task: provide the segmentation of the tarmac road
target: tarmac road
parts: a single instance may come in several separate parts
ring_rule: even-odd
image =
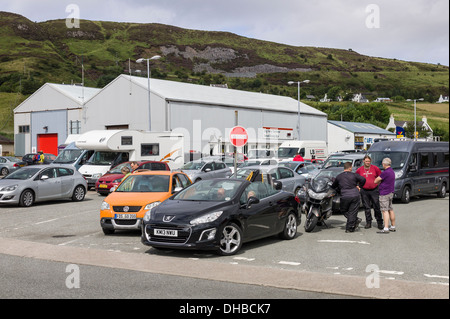
[[[395,203],[398,231],[387,235],[377,234],[375,228],[366,230],[361,227],[357,232],[349,234],[344,233],[345,217],[338,215],[332,216],[328,222],[328,228],[320,227],[311,233],[305,233],[303,227],[304,217],[296,239],[289,241],[282,241],[274,237],[246,244],[237,256],[219,257],[209,252],[158,250],[142,245],[140,241],[139,232],[120,232],[111,236],[104,236],[99,225],[99,208],[103,198],[90,190],[85,201],[78,203],[63,201],[38,204],[30,208],[0,207],[0,265],[1,275],[0,298],[21,298],[19,292],[15,295],[7,288],[21,282],[28,285],[35,277],[38,283],[35,289],[24,288],[23,296],[30,298],[72,298],[64,282],[70,274],[65,272],[67,265],[75,265],[80,268],[81,288],[76,290],[85,298],[125,298],[136,295],[133,289],[127,289],[128,283],[134,283],[130,287],[142,287],[144,293],[149,286],[136,284],[142,276],[161,283],[156,291],[140,294],[149,298],[221,298],[214,291],[226,291],[223,298],[274,298],[279,295],[283,298],[448,298],[449,250],[449,198],[439,199],[433,196],[413,200],[410,204]],[[127,281],[114,281],[110,273],[126,272]],[[187,286],[181,290],[191,292],[176,294],[174,286],[183,283]],[[59,285],[60,289],[45,289],[49,285]],[[38,277],[31,276],[38,269],[42,270]],[[231,285],[234,289],[215,286]],[[58,278],[51,283],[48,276]],[[364,217],[361,210],[359,216]]]

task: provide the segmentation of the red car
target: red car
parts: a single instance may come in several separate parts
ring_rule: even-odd
[[[121,171],[124,166],[127,166],[131,171],[131,161],[120,164],[111,169],[101,177],[97,181],[95,185],[96,192],[102,195],[108,195],[112,187],[119,185],[121,181],[124,176]],[[158,161],[137,161],[139,166],[137,170],[143,169],[152,170],[164,170],[171,171],[167,163]]]

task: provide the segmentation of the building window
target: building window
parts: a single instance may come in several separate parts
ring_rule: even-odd
[[[70,121],[70,128],[69,130],[70,134],[80,134],[81,132],[81,121],[77,121],[79,120],[75,121]]]
[[[19,133],[29,133],[30,131],[30,126],[28,125],[22,125],[18,127],[19,131]]]
[[[133,144],[133,140],[132,136],[122,136],[121,139],[121,145],[131,145]]]

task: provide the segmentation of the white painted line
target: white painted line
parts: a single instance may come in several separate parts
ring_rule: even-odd
[[[429,274],[425,274],[423,275],[429,278],[436,278],[449,279],[449,276],[432,275]]]
[[[280,264],[289,265],[297,266],[301,264],[302,263],[297,262],[281,261],[277,262]]]
[[[57,219],[53,219],[39,222],[38,222],[34,224],[37,225],[41,224],[55,221],[59,219],[60,218],[55,218]]]
[[[382,270],[378,270],[377,272],[385,274],[398,275],[403,275],[404,273],[405,272],[398,271]]]
[[[438,285],[449,286],[449,283],[434,282],[431,282],[431,284]]]
[[[360,244],[369,245],[371,244],[365,241],[358,241],[342,240],[318,240],[318,242],[329,243],[353,243]]]
[[[253,261],[256,259],[254,258],[239,257],[235,257],[232,259],[237,260],[249,261]]]

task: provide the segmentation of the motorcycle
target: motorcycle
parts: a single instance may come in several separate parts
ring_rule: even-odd
[[[339,197],[337,192],[331,187],[333,179],[337,174],[328,170],[320,173],[308,181],[297,194],[296,198],[299,205],[299,210],[306,215],[305,228],[305,232],[310,232],[318,225],[324,224],[327,228],[325,221],[332,215],[333,211],[339,211]]]

